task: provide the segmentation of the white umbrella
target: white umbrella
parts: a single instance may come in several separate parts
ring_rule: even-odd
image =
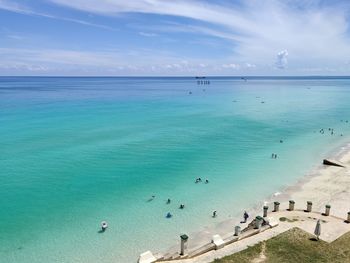
[[[321,235],[321,224],[320,220],[318,220],[315,228],[314,232],[315,236],[316,234],[317,240],[319,240],[319,236]]]

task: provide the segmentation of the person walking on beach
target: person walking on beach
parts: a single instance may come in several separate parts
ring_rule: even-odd
[[[244,216],[243,214],[244,220],[243,222],[246,223],[248,218],[249,218],[249,216],[247,212],[245,210],[244,212]]]

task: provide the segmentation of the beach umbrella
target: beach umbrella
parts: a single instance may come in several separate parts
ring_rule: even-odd
[[[314,234],[316,235],[317,239],[318,241],[319,239],[319,237],[321,233],[321,225],[320,220],[318,220],[315,228]]]

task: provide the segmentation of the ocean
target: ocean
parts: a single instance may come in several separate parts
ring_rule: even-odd
[[[350,133],[350,79],[333,77],[264,77],[248,77],[246,81],[238,77],[208,77],[210,84],[197,84],[198,79],[187,77],[134,77],[0,77],[0,261],[8,263],[37,262],[112,262],[136,262],[139,254],[147,250],[154,252],[164,251],[178,241],[181,234],[192,234],[231,218],[241,217],[243,211],[266,199],[270,195],[294,183],[317,165],[336,148],[348,142]],[[102,220],[108,221],[109,227],[104,233],[99,233]],[[199,177],[210,182],[195,183]],[[212,219],[214,209],[219,216]],[[276,159],[271,158],[272,153],[278,154]],[[174,216],[165,218],[168,211]],[[177,208],[184,203],[185,209]],[[169,197],[171,204],[165,203]]]

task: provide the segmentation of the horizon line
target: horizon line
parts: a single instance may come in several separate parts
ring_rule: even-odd
[[[278,75],[194,75],[190,76],[186,75],[180,75],[176,76],[166,75],[163,76],[159,75],[120,75],[122,76],[105,75],[49,75],[0,75],[0,78],[19,77],[35,77],[58,78],[62,77],[67,78],[194,78],[198,77],[213,78],[286,78],[290,77],[305,78],[309,77],[318,78],[316,77],[323,78],[350,78],[350,75],[282,75],[284,76]]]

